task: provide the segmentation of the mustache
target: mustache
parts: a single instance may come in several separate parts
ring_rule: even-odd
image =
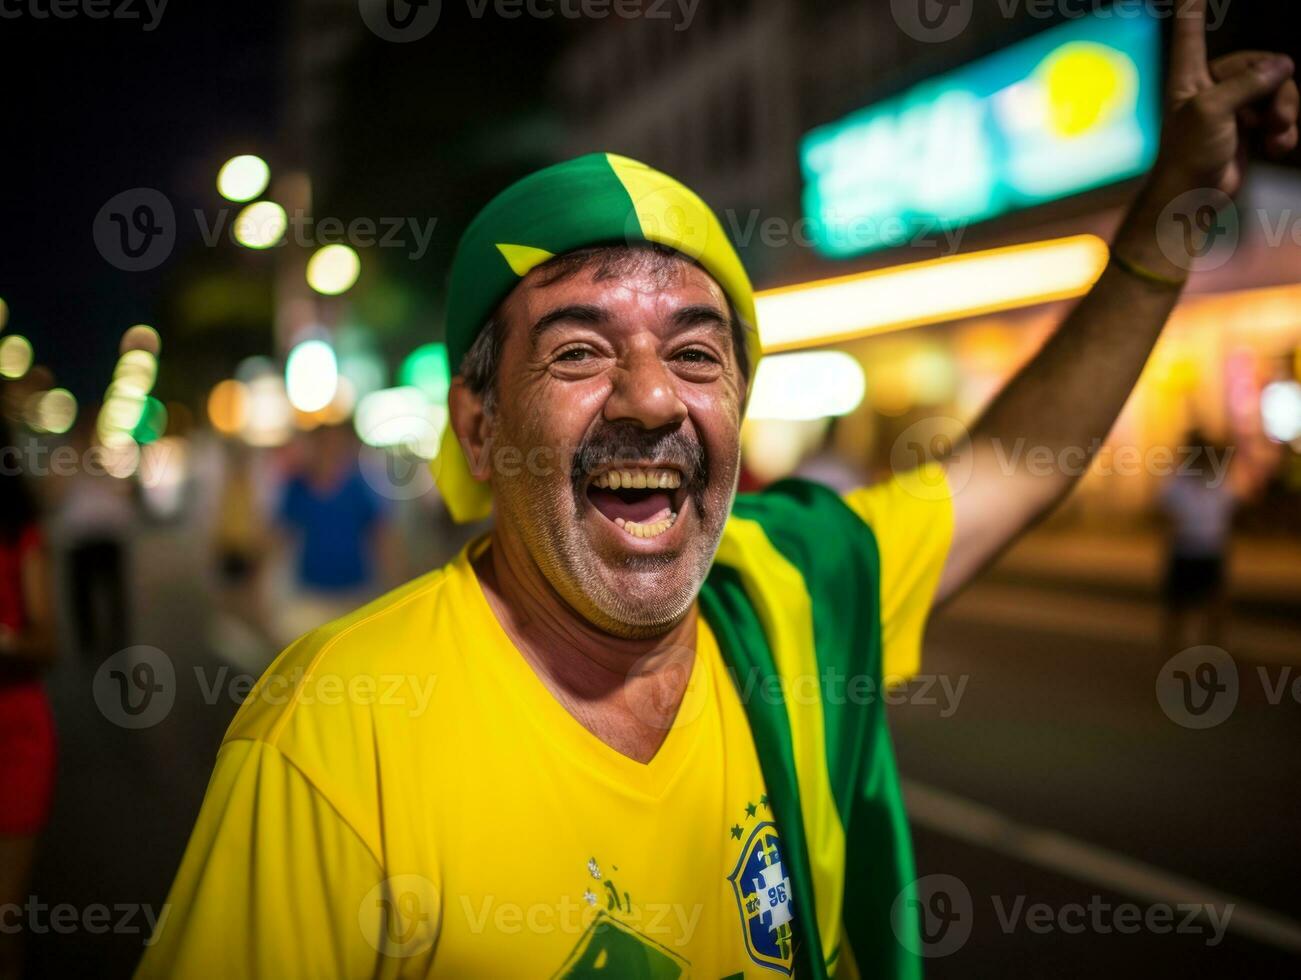
[[[703,446],[678,428],[650,430],[626,423],[606,424],[588,434],[573,454],[571,478],[576,491],[580,493],[588,477],[599,469],[618,464],[637,465],[652,462],[674,466],[682,472],[683,485],[691,489],[702,486],[708,481],[708,461]]]

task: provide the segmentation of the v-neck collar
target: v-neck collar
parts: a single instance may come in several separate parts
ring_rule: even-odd
[[[649,799],[659,799],[674,783],[701,739],[703,714],[714,700],[713,677],[700,636],[704,621],[698,617],[696,652],[684,695],[671,727],[654,755],[646,764],[624,754],[597,737],[563,706],[510,638],[489,603],[472,562],[488,544],[486,536],[469,543],[454,561],[456,576],[462,584],[464,607],[470,614],[469,622],[490,624],[482,632],[482,665],[501,674],[503,696],[512,698],[550,744],[582,766],[629,793]]]

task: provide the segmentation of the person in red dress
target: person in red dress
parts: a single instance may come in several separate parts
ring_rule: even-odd
[[[25,906],[38,835],[47,822],[53,790],[55,763],[55,737],[50,707],[40,675],[54,658],[52,601],[48,580],[48,564],[33,504],[15,458],[21,458],[7,424],[0,419],[0,448],[8,450],[0,456],[0,711],[0,907]],[[21,931],[0,930],[0,980],[21,975]]]

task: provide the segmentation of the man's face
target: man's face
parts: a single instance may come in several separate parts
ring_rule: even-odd
[[[512,293],[501,311],[506,323],[491,430],[492,479],[499,534],[515,536],[561,597],[589,621],[619,636],[653,635],[669,628],[687,613],[711,564],[735,492],[745,383],[739,369],[724,292],[706,273],[684,259],[650,257],[619,275],[599,279],[591,265],[548,285],[543,270],[534,270]],[[519,467],[501,465],[509,452],[515,446],[523,459]]]

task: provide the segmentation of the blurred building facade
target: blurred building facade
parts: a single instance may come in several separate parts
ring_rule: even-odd
[[[760,289],[918,262],[946,254],[944,241],[923,242],[842,259],[827,258],[791,232],[802,218],[800,140],[811,130],[1055,26],[1059,21],[1004,15],[997,5],[976,5],[971,26],[943,44],[915,40],[894,21],[891,4],[749,0],[734,5],[700,4],[696,21],[680,33],[666,20],[614,18],[591,25],[574,39],[556,68],[572,153],[609,150],[633,156],[681,177],[717,209]],[[1134,395],[1081,489],[1056,520],[1121,527],[1150,521],[1164,477],[1191,454],[1184,446],[1194,428],[1219,446],[1234,446],[1239,477],[1260,506],[1259,527],[1301,533],[1301,439],[1277,437],[1294,425],[1301,373],[1301,238],[1289,200],[1301,199],[1301,173],[1293,169],[1258,165],[1239,204],[1240,240],[1230,262],[1197,271]],[[836,344],[859,360],[867,381],[864,403],[835,427],[835,447],[844,455],[888,468],[901,440],[971,422],[1011,374],[1034,353],[1071,307],[1066,301],[873,335]],[[1130,179],[963,227],[958,253],[1088,233],[1109,240],[1138,181]],[[817,443],[826,423],[749,422],[750,459],[767,479],[781,475]],[[1289,386],[1271,439],[1262,395]]]

